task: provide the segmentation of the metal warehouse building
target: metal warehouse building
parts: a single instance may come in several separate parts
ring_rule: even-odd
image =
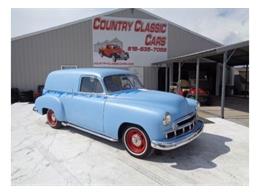
[[[167,48],[161,57],[160,53],[143,56],[141,54],[142,47],[135,55],[132,47],[128,50],[130,57],[134,55],[136,59],[129,65],[118,65],[115,63],[107,66],[113,66],[132,69],[137,73],[146,88],[164,90],[168,90],[165,76],[167,75],[168,69],[161,65],[156,65],[153,63],[184,55],[221,46],[221,44],[217,42],[164,19],[141,9],[119,9],[99,15],[77,21],[52,28],[29,34],[13,38],[11,44],[11,68],[12,66],[11,85],[14,88],[18,88],[21,90],[35,90],[38,85],[44,84],[46,77],[51,71],[72,66],[81,67],[89,67],[94,65],[94,53],[97,45],[101,42],[93,43],[94,36],[99,33],[93,32],[93,19],[98,17],[113,19],[113,21],[126,19],[131,22],[131,19],[138,21],[142,20],[147,21],[159,21],[167,26],[166,44]],[[205,72],[210,75],[212,90],[213,93],[217,93],[217,72],[217,65],[204,67],[204,63],[200,69],[202,73]],[[119,40],[117,36],[112,40],[101,34],[100,37],[110,42],[119,42],[126,38],[131,42],[138,38],[134,34],[125,36]],[[188,66],[182,69],[188,71],[184,71],[182,77],[189,77],[195,73],[196,67]],[[170,69],[171,81],[177,81],[178,64]],[[142,59],[150,59],[149,63],[143,63]],[[157,42],[150,43],[146,40],[146,44],[157,44]],[[157,30],[150,28],[150,32]],[[113,30],[111,33],[116,33]]]

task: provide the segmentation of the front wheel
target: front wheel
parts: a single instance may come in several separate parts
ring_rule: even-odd
[[[144,158],[148,156],[152,153],[152,150],[149,137],[148,136],[145,131],[140,128],[135,126],[131,126],[126,129],[123,135],[123,142],[126,149],[129,154],[137,158]]]
[[[62,126],[60,121],[58,121],[53,110],[49,109],[47,112],[47,120],[49,125],[53,128],[58,129],[62,127],[60,126]]]

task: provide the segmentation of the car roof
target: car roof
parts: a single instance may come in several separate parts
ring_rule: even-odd
[[[116,68],[78,68],[76,69],[68,69],[55,71],[52,73],[57,74],[64,74],[79,75],[84,75],[84,74],[88,75],[92,75],[103,78],[110,75],[127,74],[134,74],[128,70]]]

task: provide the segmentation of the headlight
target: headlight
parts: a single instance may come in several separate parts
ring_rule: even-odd
[[[167,112],[166,112],[163,118],[163,125],[166,125],[164,126],[171,124],[171,117],[169,113]]]

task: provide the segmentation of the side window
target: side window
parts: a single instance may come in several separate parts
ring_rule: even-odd
[[[83,92],[101,93],[103,92],[103,90],[102,86],[100,82],[97,78],[89,77],[83,77],[81,80],[80,91]]]

